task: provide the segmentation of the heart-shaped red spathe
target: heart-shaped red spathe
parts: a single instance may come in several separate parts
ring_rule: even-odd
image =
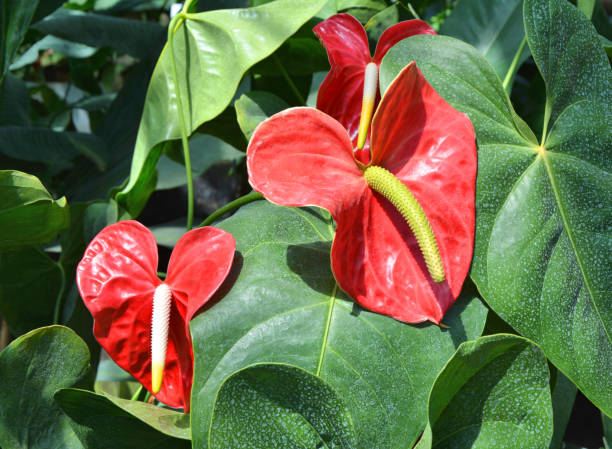
[[[331,68],[320,87],[317,98],[317,108],[339,121],[347,130],[355,148],[356,147],[362,103],[365,70],[367,63],[374,62],[379,67],[387,51],[400,40],[419,34],[436,34],[435,30],[422,20],[411,20],[398,23],[385,30],[377,43],[374,57],[370,56],[367,34],[359,21],[349,14],[335,14],[312,29],[327,50]],[[369,139],[363,149],[357,152],[358,158],[364,163],[368,163],[369,149]],[[376,96],[375,108],[380,99],[380,95]]]
[[[158,253],[154,236],[147,228],[135,221],[123,221],[104,228],[91,242],[77,268],[77,285],[86,306],[94,317],[94,336],[115,362],[138,380],[142,385],[151,391],[151,330],[153,295],[157,286],[163,282],[157,277]],[[189,322],[194,315],[215,293],[230,271],[235,251],[235,241],[231,234],[217,228],[205,227],[186,232],[177,243],[171,255],[165,282],[172,292],[172,298],[166,359],[162,385],[155,397],[167,405],[189,409],[193,370],[193,355],[189,326]]]
[[[247,166],[251,185],[273,203],[288,206],[320,206],[330,211],[337,225],[331,256],[333,273],[340,287],[365,308],[407,322],[431,321],[437,324],[458,295],[469,269],[473,251],[475,183],[477,163],[474,131],[470,119],[447,104],[427,82],[415,64],[411,63],[399,73],[383,97],[372,121],[372,164],[387,168],[410,189],[425,211],[437,241],[447,279],[439,285],[431,279],[415,238],[407,224],[390,202],[369,187],[363,174],[364,165],[354,158],[350,136],[341,124],[321,111],[309,108],[292,108],[270,117],[255,130],[247,151]]]

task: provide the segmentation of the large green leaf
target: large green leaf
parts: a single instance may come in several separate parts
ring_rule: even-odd
[[[4,252],[0,252],[0,312],[14,335],[20,335],[39,327],[51,324],[53,321],[55,306],[61,287],[63,276],[59,265],[40,249],[35,247],[28,247],[21,250]]]
[[[62,4],[65,0],[32,0],[28,1],[16,0],[3,0],[0,4],[0,23],[1,27],[0,52],[0,85],[26,33],[33,18],[49,13]]]
[[[348,449],[357,447],[354,430],[348,409],[342,400],[332,388],[322,380],[303,370],[287,365],[262,364],[249,367],[230,376],[223,384],[217,395],[211,427],[209,447],[222,449],[239,448],[262,449],[273,447],[299,447],[308,448],[323,447]]]
[[[176,95],[181,96],[183,109],[180,113],[185,117],[186,132],[190,134],[203,123],[216,117],[228,106],[243,75],[249,67],[271,54],[302,25],[323,7],[325,0],[279,0],[256,8],[218,10],[182,16],[174,32],[173,48],[164,47],[150,83],[136,145],[128,184],[118,196],[119,201],[134,214],[140,211],[147,199],[147,190],[155,171],[156,164],[161,152],[161,143],[181,136]],[[175,53],[177,80],[173,77],[171,52]]]
[[[61,408],[70,418],[70,424],[84,446],[89,449],[135,449],[142,448],[171,449],[190,448],[189,436],[190,432],[188,415],[156,406],[134,401],[125,400],[108,395],[101,395],[89,391],[72,388],[66,388],[55,392],[55,398]]]
[[[109,46],[122,53],[126,53],[139,58],[148,59],[157,57],[165,39],[165,29],[160,25],[155,23],[114,17],[102,14],[88,13],[62,8],[32,26],[37,30],[72,41],[82,43],[92,47],[100,47]]]
[[[263,91],[253,91],[242,95],[235,103],[236,117],[241,130],[245,137],[249,141],[256,127],[263,121],[272,115],[281,111],[289,107],[285,101],[271,93]]]
[[[487,311],[470,290],[447,313],[443,321],[450,329],[424,324],[413,326],[363,310],[338,289],[330,268],[330,245],[334,230],[328,214],[322,210],[278,207],[262,200],[242,207],[235,215],[217,225],[235,235],[239,254],[234,265],[233,277],[237,277],[230,291],[216,304],[194,319],[191,325],[195,360],[192,396],[192,428],[194,447],[206,447],[215,394],[227,376],[254,363],[281,363],[293,365],[320,377],[343,398],[355,427],[358,447],[391,448],[401,441],[407,448],[417,439],[426,423],[425,409],[428,391],[436,375],[461,342],[480,336]]]
[[[30,113],[30,102],[29,93],[25,82],[21,79],[16,77],[9,73],[5,78],[4,82],[0,86],[0,125],[4,126],[8,125],[23,126],[28,126],[31,124]]]
[[[89,361],[89,353],[85,344],[72,330],[62,326],[51,326],[35,330],[18,338],[0,353],[0,415],[0,445],[6,449],[67,449],[78,449],[82,447],[78,439],[70,427],[69,420],[54,401],[53,395],[60,388],[76,386],[86,386],[92,379]]]
[[[551,396],[549,385],[549,373],[546,359],[540,350],[528,340],[514,335],[499,334],[482,337],[462,344],[435,381],[430,394],[428,407],[429,423],[417,449],[460,449],[481,448],[514,449],[547,449],[552,436],[553,428]]]
[[[549,449],[560,449],[562,444],[562,440],[571,415],[577,391],[576,386],[562,373],[557,370],[557,377],[552,395],[553,417],[553,434]]]
[[[459,41],[440,36],[414,37],[403,41],[390,51],[382,65],[381,80],[386,87],[402,67],[414,59],[436,91],[455,107],[469,115],[476,130],[479,160],[476,200],[477,220],[474,257],[471,274],[483,296],[496,312],[516,330],[540,344],[547,357],[599,407],[612,414],[612,261],[610,257],[612,212],[612,121],[612,71],[591,24],[577,9],[565,0],[526,0],[524,10],[528,43],[546,84],[547,110],[543,145],[539,145],[524,123],[515,114],[493,69],[475,49]]]
[[[69,221],[69,214],[65,197],[55,201],[40,181],[34,176],[22,172],[11,170],[0,170],[0,251],[51,241],[57,234],[59,230],[67,226]]]
[[[529,49],[525,45],[512,72],[508,74],[509,69],[525,35],[522,17],[522,10],[523,0],[460,0],[440,28],[440,33],[457,38],[473,46],[481,51],[494,68],[500,79],[504,80],[508,76],[507,86],[511,86],[510,81],[521,63],[529,56]]]

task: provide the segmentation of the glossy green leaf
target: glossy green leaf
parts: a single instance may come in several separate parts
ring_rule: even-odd
[[[223,161],[232,161],[237,162],[245,158],[245,154],[219,139],[209,135],[199,134],[194,134],[190,139],[191,166],[192,172],[194,177],[201,175],[209,168],[216,163]],[[162,155],[158,163],[158,172],[156,190],[169,189],[187,184],[185,169],[184,165],[176,162],[164,155]]]
[[[275,95],[271,93],[263,91],[252,91],[242,95],[235,103],[236,117],[241,130],[247,140],[249,141],[256,127],[263,121],[272,115],[288,108],[287,103]]]
[[[479,161],[476,195],[477,220],[474,257],[471,274],[484,298],[499,315],[521,334],[537,342],[550,360],[602,410],[612,413],[612,269],[610,254],[612,213],[612,160],[609,156],[612,148],[612,72],[606,56],[598,42],[595,30],[583,14],[565,0],[526,0],[524,13],[528,40],[533,55],[546,83],[547,107],[544,142],[541,148],[527,127],[515,114],[493,69],[475,49],[456,40],[440,36],[416,36],[400,43],[387,54],[381,70],[381,82],[385,87],[405,64],[414,60],[437,91],[452,105],[470,116],[476,131]]]
[[[62,273],[58,264],[40,249],[35,247],[28,247],[17,251],[0,252],[0,312],[14,335],[21,335],[29,331],[52,323],[56,301],[60,292],[62,277]]]
[[[56,236],[59,230],[67,226],[69,221],[69,214],[65,197],[55,200],[36,177],[22,172],[11,170],[0,170],[0,251],[18,248],[39,243],[48,242]]]
[[[505,80],[517,52],[525,35],[523,24],[522,10],[523,0],[460,0],[453,9],[450,15],[441,26],[440,33],[457,38],[475,47],[484,55],[494,68],[501,80]],[[508,81],[508,85],[511,86],[510,80],[514,75],[520,64],[529,57],[529,48],[524,46]]]
[[[612,25],[610,21],[609,15],[603,5],[601,0],[577,0],[577,6],[592,22],[598,32],[607,39],[612,39]]]
[[[39,17],[47,13],[60,6],[65,0],[32,0],[28,1],[16,0],[3,0],[0,4],[0,15],[1,33],[0,46],[0,85],[6,73],[30,25],[30,23],[35,16]]]
[[[18,338],[0,353],[0,410],[0,445],[6,449],[22,448],[35,449],[78,449],[83,448],[70,426],[69,421],[52,397],[58,389],[68,387],[83,387],[89,384],[92,379],[89,361],[89,353],[85,344],[72,330],[62,326],[51,326],[35,330]]]
[[[165,449],[191,448],[191,444],[187,441],[190,437],[189,416],[182,413],[146,403],[127,400],[108,395],[97,394],[89,391],[72,388],[65,388],[55,392],[55,399],[63,410],[70,418],[70,424],[84,446],[89,449],[123,448],[128,449],[148,448]]]
[[[71,41],[78,42],[93,47],[111,47],[122,53],[145,59],[152,59],[157,57],[165,40],[165,29],[160,25],[155,23],[114,17],[102,14],[88,13],[62,8],[32,26],[38,30]]]
[[[263,449],[273,447],[294,447],[313,448],[317,447],[338,448],[357,448],[355,433],[347,407],[335,391],[321,379],[301,369],[286,365],[253,365],[232,375],[222,384],[216,399],[208,448],[228,449],[238,448]]]
[[[549,373],[546,359],[540,350],[528,340],[514,335],[499,334],[482,337],[462,344],[438,376],[430,393],[428,409],[429,423],[416,449],[452,449],[485,448],[508,449],[547,449],[552,436],[553,428],[551,397],[549,385]]]
[[[128,184],[117,197],[124,206],[133,213],[139,212],[146,201],[144,186],[149,184],[161,151],[160,143],[181,137],[176,98],[177,90],[182,99],[183,109],[180,113],[185,117],[187,135],[204,123],[216,117],[228,106],[241,79],[248,68],[271,54],[303,24],[323,7],[325,0],[279,0],[254,8],[211,11],[183,16],[174,32],[174,49],[164,48],[151,80],[134,153]],[[175,55],[178,82],[174,79],[171,62],[171,50]]]
[[[328,214],[320,209],[284,208],[261,200],[241,208],[235,215],[216,225],[233,234],[237,242],[238,255],[227,288],[232,287],[224,297],[191,322],[195,361],[192,397],[192,428],[194,447],[206,448],[215,394],[225,379],[234,372],[256,363],[284,363],[303,369],[327,382],[344,400],[355,428],[358,447],[393,448],[400,440],[406,448],[416,441],[426,422],[425,407],[428,393],[436,375],[461,342],[480,336],[487,311],[470,290],[447,312],[444,321],[451,329],[424,324],[413,326],[363,310],[338,289],[330,268],[330,245],[334,230]]]

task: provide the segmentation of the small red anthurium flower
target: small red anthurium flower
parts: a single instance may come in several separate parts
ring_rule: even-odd
[[[77,268],[77,285],[86,306],[94,317],[94,336],[116,363],[128,372],[165,404],[189,410],[193,370],[193,353],[188,323],[194,315],[213,295],[228,275],[234,258],[235,242],[231,234],[213,227],[205,227],[186,232],[176,244],[169,261],[167,277],[163,282],[157,275],[158,256],[156,242],[153,235],[146,227],[135,221],[123,221],[104,228],[91,242]]]
[[[320,87],[317,98],[317,108],[339,121],[347,130],[356,150],[358,159],[367,164],[369,155],[369,139],[366,132],[362,132],[362,142],[358,142],[359,129],[369,125],[371,114],[380,100],[378,85],[378,70],[383,58],[389,49],[399,41],[414,35],[437,33],[428,24],[420,20],[409,20],[393,25],[383,32],[377,44],[374,57],[371,57],[366,31],[357,19],[348,14],[335,14],[312,29],[327,50],[331,68]],[[372,87],[369,92],[364,90],[364,80],[367,76],[371,81]],[[361,113],[362,105],[370,110],[370,115]],[[366,98],[369,93],[370,99]],[[368,105],[369,100],[372,104]]]
[[[340,287],[365,308],[407,322],[431,321],[438,324],[459,293],[469,268],[473,252],[475,183],[477,163],[474,131],[470,119],[447,104],[427,82],[415,64],[411,63],[401,71],[388,88],[372,119],[370,163],[364,165],[355,157],[350,136],[340,123],[325,113],[311,108],[292,108],[270,117],[256,128],[247,150],[247,165],[251,186],[273,203],[288,206],[318,206],[329,210],[338,225],[331,252],[332,271]]]

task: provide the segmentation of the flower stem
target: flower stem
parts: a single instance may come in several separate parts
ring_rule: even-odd
[[[198,227],[203,227],[211,224],[219,218],[227,213],[231,212],[239,208],[244,205],[257,200],[263,199],[263,195],[261,193],[253,191],[229,203],[215,211],[202,222]]]
[[[281,74],[288,84],[290,88],[302,106],[306,106],[306,102],[304,98],[301,94],[297,87],[284,67],[276,54],[273,54],[273,59],[279,70]]]
[[[517,51],[503,81],[503,89],[507,92],[508,87],[513,75],[517,68],[518,63],[521,55],[527,42],[526,35],[521,42]]]
[[[193,227],[194,207],[194,192],[193,179],[188,141],[183,108],[174,52],[173,41],[174,34],[180,25],[179,21],[184,21],[184,13],[180,13],[173,18],[169,25],[168,32],[168,41],[171,63],[173,77],[174,87],[176,95],[177,105],[182,146],[183,150],[186,174],[187,179],[188,199],[187,226],[187,232]]]
[[[54,310],[53,320],[53,324],[59,324],[60,315],[62,306],[65,287],[65,272],[61,264],[62,263],[56,263],[60,271],[61,279],[60,284],[60,288],[56,300]]]
[[[136,391],[132,396],[130,400],[133,401],[137,401],[140,396],[142,392],[144,387],[141,384],[138,389]]]

